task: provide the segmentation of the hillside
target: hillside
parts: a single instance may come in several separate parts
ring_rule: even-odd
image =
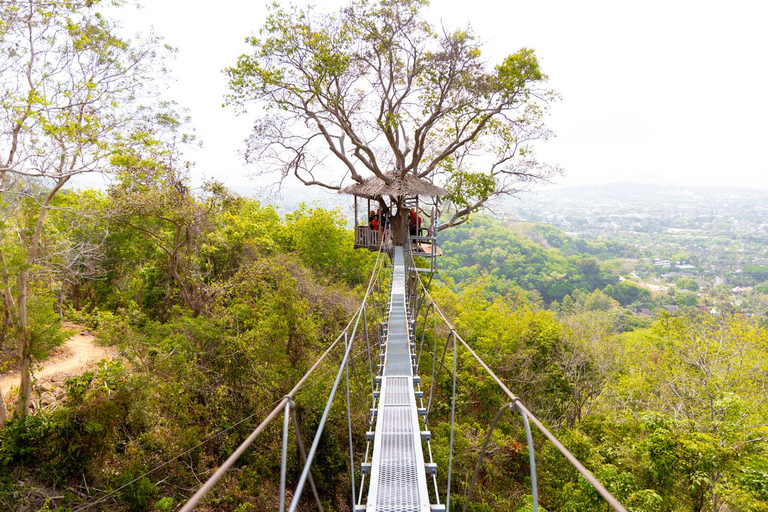
[[[612,241],[606,238],[594,239],[570,236],[556,228],[543,224],[498,221],[486,216],[476,216],[466,224],[441,233],[441,244],[446,254],[440,262],[443,278],[459,288],[482,277],[485,288],[491,292],[503,295],[522,293],[535,302],[539,298],[547,305],[556,304],[579,293],[590,293],[599,289],[625,306],[631,306],[635,309],[654,307],[648,288],[624,278],[623,275],[629,276],[625,262],[633,255],[634,247],[628,243]]]
[[[178,188],[174,197],[160,184],[158,190],[190,211],[205,212],[205,223],[193,217],[139,214],[130,208],[153,190],[113,189],[108,196],[92,191],[68,192],[60,198],[68,207],[50,215],[47,246],[104,236],[105,250],[94,262],[99,272],[80,276],[54,301],[49,288],[38,289],[39,360],[66,339],[56,312],[90,327],[122,357],[69,380],[57,406],[8,421],[0,434],[0,497],[18,510],[174,510],[225,459],[343,329],[356,307],[376,255],[356,250],[339,212],[303,207],[281,219],[272,208],[221,189],[203,197]],[[768,333],[754,318],[725,311],[718,316],[685,307],[671,317],[641,285],[622,279],[633,248],[626,243],[575,238],[546,225],[503,223],[483,216],[443,233],[442,274],[430,292],[460,333],[500,377],[630,511],[710,510],[712,502],[739,510],[761,510],[768,506],[765,389]],[[459,352],[456,431],[451,500],[460,505],[490,422],[506,397]],[[279,433],[277,425],[266,430],[204,501],[207,511],[274,510],[278,491]],[[515,419],[499,422],[473,500],[475,510],[526,510],[530,491],[523,431]],[[539,434],[535,434],[541,506],[550,511],[603,510],[605,505]],[[319,494],[326,510],[346,510],[349,490],[349,460],[344,402],[333,407],[316,459]],[[304,440],[313,438],[333,376],[328,368],[299,391],[296,411]],[[450,414],[451,374],[445,371],[435,380],[437,401],[430,422],[435,462],[447,467]],[[356,383],[350,402],[355,453],[363,454],[370,394]],[[432,318],[417,321],[417,335],[426,341],[420,371],[426,387],[431,381],[431,343],[447,338],[448,332],[432,332]],[[110,212],[111,227],[97,223],[68,230],[74,212],[87,208]],[[176,259],[161,247],[176,240],[177,223],[194,224]],[[299,454],[290,450],[288,485],[297,483]],[[642,304],[654,308],[650,315],[635,312]],[[370,312],[368,329],[375,330],[376,313]],[[438,482],[445,489],[445,472]]]

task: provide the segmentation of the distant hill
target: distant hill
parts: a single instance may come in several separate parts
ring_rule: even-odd
[[[523,202],[534,201],[549,197],[565,197],[583,200],[596,197],[608,200],[623,201],[663,197],[710,198],[735,196],[755,198],[761,197],[768,199],[768,190],[755,189],[736,187],[719,187],[697,186],[693,184],[689,186],[678,186],[645,184],[622,182],[615,182],[602,185],[595,185],[555,188],[548,188],[535,195],[524,195],[520,197]]]
[[[477,215],[466,224],[446,230],[440,234],[440,244],[445,254],[440,261],[440,270],[458,286],[484,276],[489,280],[487,286],[489,290],[503,295],[513,292],[516,287],[529,291],[536,291],[546,303],[561,300],[576,289],[589,292],[618,282],[618,277],[603,270],[599,260],[619,256],[630,256],[633,249],[627,244],[605,240],[590,240],[572,237],[554,227],[536,223],[506,223],[484,215]]]

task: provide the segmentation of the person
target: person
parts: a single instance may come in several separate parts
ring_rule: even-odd
[[[379,225],[378,216],[372,209],[369,213],[368,222],[369,220],[369,227],[371,231],[378,231],[379,229]]]
[[[422,219],[417,213],[415,209],[410,209],[409,216],[409,231],[411,236],[417,236],[419,233]]]

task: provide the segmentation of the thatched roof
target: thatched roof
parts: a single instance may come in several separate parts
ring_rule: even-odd
[[[440,197],[448,195],[448,191],[429,182],[419,178],[411,174],[406,174],[405,178],[400,178],[400,171],[390,171],[385,175],[393,181],[389,184],[385,183],[382,179],[375,175],[367,179],[362,183],[357,183],[344,188],[339,192],[343,193],[371,199],[386,196],[398,197],[408,195],[415,195],[435,197]]]

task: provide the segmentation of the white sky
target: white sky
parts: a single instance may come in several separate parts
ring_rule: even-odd
[[[563,185],[595,184],[622,181],[679,185],[724,185],[768,189],[768,0],[642,0],[529,0],[525,1],[473,0],[468,1],[434,0],[429,10],[448,28],[470,24],[486,43],[485,53],[493,64],[524,46],[535,49],[551,85],[564,98],[554,106],[548,124],[558,135],[539,150],[540,159],[563,166],[567,174],[557,182]],[[234,64],[238,55],[249,50],[242,40],[262,27],[266,8],[259,0],[143,0],[147,5],[139,11],[118,11],[128,30],[145,31],[151,26],[179,51],[171,67],[177,83],[171,84],[168,96],[190,109],[194,125],[205,147],[190,157],[197,162],[196,176],[215,177],[230,186],[254,186],[236,153],[248,133],[252,118],[221,107],[227,84],[221,69]],[[323,0],[318,5],[337,6],[347,2]]]

